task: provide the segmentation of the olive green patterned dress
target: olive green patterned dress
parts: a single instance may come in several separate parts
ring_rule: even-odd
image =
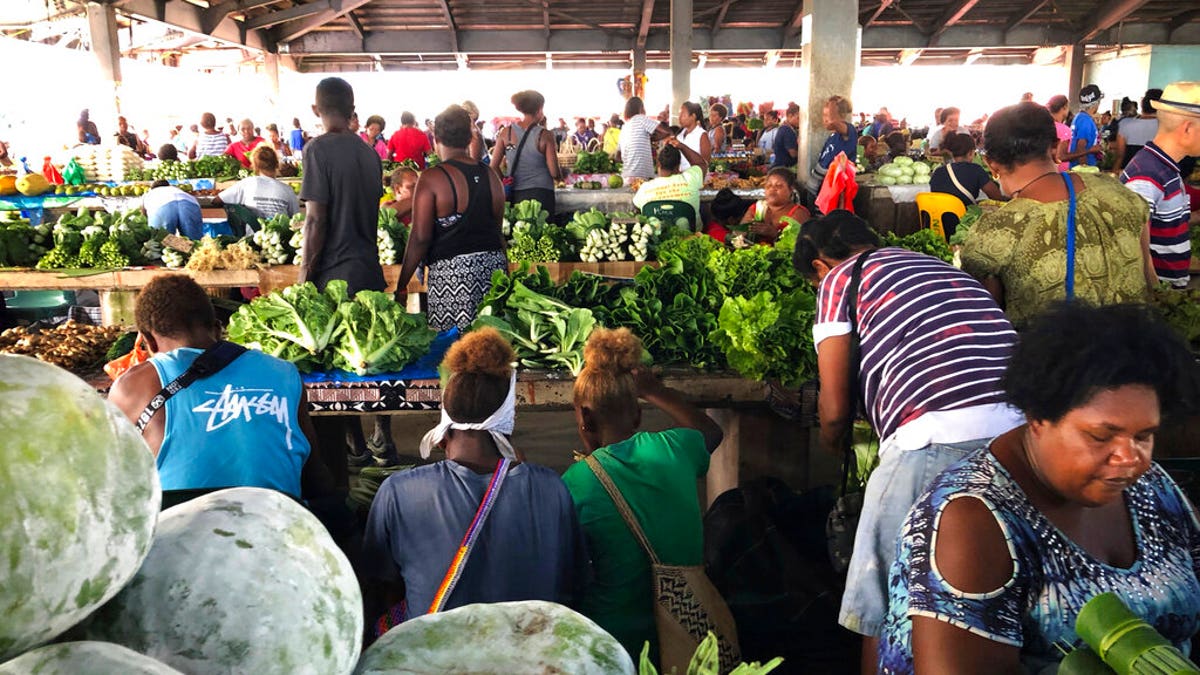
[[[1065,297],[1067,201],[1048,203],[1019,198],[982,217],[966,236],[961,252],[962,268],[976,278],[998,277],[1004,284],[1006,315],[1015,327],[1021,328],[1048,304]],[[1099,305],[1145,301],[1147,287],[1143,269],[1144,261],[1140,238],[1148,220],[1149,212],[1146,202],[1115,179],[1104,175],[1079,174],[1085,188],[1077,192],[1075,298]]]

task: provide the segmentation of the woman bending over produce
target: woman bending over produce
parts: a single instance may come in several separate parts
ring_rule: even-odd
[[[1077,303],[1050,308],[1028,325],[1003,379],[1007,399],[1024,412],[1026,423],[996,438],[989,446],[940,474],[906,517],[897,564],[891,569],[890,604],[878,661],[880,673],[1051,673],[1067,647],[1082,644],[1074,628],[1081,607],[1094,596],[1110,590],[1186,655],[1200,623],[1200,531],[1193,508],[1166,472],[1151,462],[1154,438],[1162,417],[1195,409],[1200,400],[1200,370],[1183,342],[1148,309],[1131,305],[1097,308]]]
[[[416,184],[413,200],[412,229],[406,247],[397,289],[397,302],[405,302],[407,285],[420,263],[428,266],[428,320],[431,327],[440,331],[456,326],[464,330],[474,321],[479,303],[488,289],[493,271],[507,269],[504,240],[501,230],[504,206],[504,193],[499,177],[485,165],[471,158],[468,152],[473,127],[467,111],[453,104],[437,117],[435,131],[441,164],[424,172]]]
[[[382,583],[383,595],[364,594],[368,602],[386,600],[389,608],[404,599],[408,618],[473,603],[540,600],[570,605],[586,559],[571,499],[561,479],[551,469],[522,462],[510,441],[515,416],[515,353],[495,329],[485,328],[468,333],[450,348],[442,364],[450,376],[443,388],[441,422],[421,441],[420,452],[427,459],[434,445],[445,450],[445,460],[392,475],[383,483],[372,504],[364,541],[365,576]],[[487,513],[478,530],[478,537],[451,593],[440,592],[467,530],[485,508]]]
[[[840,209],[803,225],[794,253],[795,269],[819,284],[813,331],[821,386],[818,400],[821,449],[840,457],[860,400],[879,439],[879,463],[867,483],[839,619],[843,626],[864,636],[865,672],[874,672],[875,646],[887,609],[887,572],[893,560],[901,523],[907,511],[937,473],[1021,422],[1019,414],[1006,405],[998,383],[1017,336],[991,296],[973,278],[936,258],[898,248],[879,248],[878,237],[863,219]],[[851,293],[853,277],[859,276],[857,293]],[[856,359],[852,339],[859,345]]]
[[[798,203],[796,174],[787,168],[777,167],[769,172],[764,183],[764,198],[755,203],[754,208],[747,210],[742,219],[742,223],[747,225],[751,240],[764,244],[773,244],[782,230],[787,226],[786,218],[801,224],[809,220],[811,216],[808,210]]]
[[[661,383],[641,362],[642,344],[627,328],[594,330],[584,350],[585,365],[574,384],[574,408],[584,453],[595,457],[628,503],[663,565],[697,565],[703,563],[703,534],[701,510],[697,497],[696,480],[707,473],[710,455],[721,442],[722,432],[714,421]],[[653,610],[650,561],[626,525],[610,497],[587,462],[578,461],[562,476],[574,501],[595,573],[583,596],[579,610],[619,640],[635,658],[648,640],[657,661],[657,640]],[[678,426],[661,432],[638,432],[641,419],[640,398],[665,411]]]

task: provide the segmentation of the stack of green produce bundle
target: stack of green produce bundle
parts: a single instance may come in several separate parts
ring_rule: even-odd
[[[38,269],[87,268],[118,268],[151,262],[153,252],[146,244],[151,241],[161,241],[167,232],[149,227],[146,215],[138,209],[116,214],[101,212],[92,213],[81,207],[78,212],[64,214],[52,225],[45,221],[32,231],[31,246],[43,246],[51,241],[54,245],[37,263]]]
[[[407,243],[409,228],[399,221],[396,210],[388,207],[382,207],[379,212],[377,234],[377,243],[381,265],[392,265],[400,263]]]
[[[545,369],[566,369],[576,376],[583,367],[583,346],[596,324],[596,319],[591,309],[569,305],[552,297],[531,290],[522,280],[531,280],[537,286],[544,287],[549,280],[544,267],[532,275],[528,273],[528,263],[524,263],[520,269],[510,275],[498,270],[493,274],[492,287],[482,301],[478,317],[473,327],[494,327],[512,343],[520,364],[526,368]]]
[[[236,158],[229,155],[215,155],[184,161],[162,161],[156,166],[127,171],[125,176],[126,180],[139,180],[143,181],[197,179],[197,178],[226,179],[236,177],[243,168]]]
[[[580,151],[577,156],[576,161],[572,171],[577,174],[604,174],[613,173],[618,170],[616,165],[608,153],[601,151],[590,152],[588,151]]]
[[[686,224],[665,224],[655,217],[648,217],[638,213],[621,213],[605,214],[593,208],[585,212],[577,212],[566,228],[580,260],[586,262],[644,261],[655,259],[656,252],[664,242],[691,233]]]
[[[510,262],[518,263],[523,262],[557,262],[568,258],[572,251],[570,240],[562,228],[548,223],[549,214],[538,200],[526,200],[519,203],[506,205],[502,226],[502,232],[508,241],[507,255]]]
[[[297,253],[293,241],[297,231],[297,225],[303,221],[303,214],[290,217],[285,214],[278,214],[267,219],[259,218],[259,227],[250,237],[251,241],[262,257],[268,264],[277,265],[287,264],[297,257]]]
[[[961,217],[953,235],[952,234],[947,242],[951,245],[961,245],[965,240],[967,236],[983,214],[983,209],[977,205],[971,205],[966,208],[965,214]]]
[[[334,368],[340,368],[361,375],[398,371],[426,353],[436,334],[427,324],[425,314],[407,314],[403,305],[396,303],[390,294],[374,291],[361,291],[350,299],[345,281],[333,280],[321,292],[310,282],[291,286],[259,297],[239,309],[231,319],[228,330],[230,340],[294,363],[303,372]]]
[[[0,267],[26,267],[34,265],[45,252],[46,248],[35,243],[35,229],[31,225],[29,220],[21,217],[19,211],[6,211],[0,222]]]
[[[917,161],[905,156],[896,157],[892,162],[881,165],[877,171],[877,179],[880,184],[887,185],[920,184],[929,184],[933,167],[929,164]]]
[[[1161,284],[1151,292],[1151,302],[1181,337],[1191,345],[1194,351],[1200,352],[1200,289],[1176,289],[1166,284]]]
[[[270,219],[260,219],[260,230],[252,235],[255,245],[259,247],[264,258],[271,264],[301,264],[303,258],[304,242],[303,226],[306,215],[302,212],[290,217],[278,215]],[[400,222],[394,209],[383,207],[379,210],[377,225],[377,248],[381,265],[391,265],[400,263],[408,239],[409,227]]]

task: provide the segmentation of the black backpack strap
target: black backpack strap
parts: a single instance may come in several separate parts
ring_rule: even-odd
[[[171,397],[187,387],[197,380],[206,378],[222,370],[246,351],[246,347],[227,341],[219,341],[199,355],[189,368],[168,384],[153,397],[139,416],[135,425],[139,433],[144,433],[145,428],[154,416]]]
[[[875,250],[871,249],[860,254],[854,264],[846,292],[848,305],[847,312],[850,325],[850,345],[848,362],[849,376],[850,408],[852,415],[857,415],[859,404],[858,381],[861,351],[861,346],[858,334],[858,299],[862,273],[866,260]],[[843,494],[848,493],[850,468],[854,465],[853,434],[852,429],[846,433],[843,469],[843,481],[842,490]]]

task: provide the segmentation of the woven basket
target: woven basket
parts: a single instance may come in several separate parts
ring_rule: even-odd
[[[559,147],[557,154],[559,164],[564,173],[569,172],[573,169],[577,161],[579,152],[584,149],[573,137],[568,137]]]

